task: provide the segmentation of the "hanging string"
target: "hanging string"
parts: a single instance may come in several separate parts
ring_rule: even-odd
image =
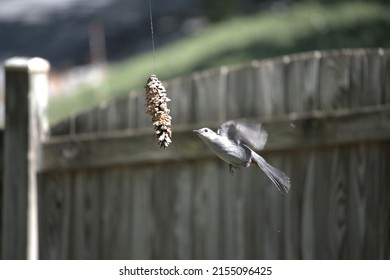
[[[149,0],[149,4],[150,20],[152,43],[154,63],[155,73],[150,76],[145,86],[146,113],[152,116],[152,123],[158,140],[158,144],[161,148],[166,149],[171,142],[172,144],[172,139],[171,120],[170,111],[168,108],[167,103],[171,101],[167,96],[167,92],[162,83],[156,76],[156,63],[155,50],[154,39],[153,24],[152,9],[151,0]]]
[[[152,7],[151,0],[149,0],[149,5],[150,21],[151,31],[152,43],[153,57],[154,61],[154,65],[155,75],[156,73],[156,65],[155,50],[154,39],[153,22],[152,11]]]

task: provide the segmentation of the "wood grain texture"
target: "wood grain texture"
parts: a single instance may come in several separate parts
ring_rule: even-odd
[[[72,215],[73,203],[72,194],[73,186],[72,173],[68,172],[39,176],[39,201],[41,202],[39,205],[40,221],[40,243],[40,259],[68,259],[72,258],[71,251],[71,243],[73,242],[70,237],[72,226]]]
[[[41,183],[40,191],[41,209],[42,258],[139,259],[365,259],[388,258],[389,241],[388,230],[390,204],[387,187],[390,178],[388,173],[390,146],[388,141],[371,142],[284,152],[283,156],[277,152],[265,152],[264,156],[269,163],[287,172],[291,178],[293,188],[288,195],[281,195],[266,176],[254,167],[237,171],[233,177],[229,174],[227,165],[215,158],[166,162],[99,169],[61,173],[52,172],[42,175],[47,183]]]
[[[181,162],[179,168],[177,168],[175,173],[170,175],[174,175],[173,179],[169,185],[173,184],[177,191],[177,199],[173,202],[175,214],[175,222],[173,232],[176,242],[177,251],[176,252],[175,259],[185,259],[183,260],[193,259],[193,235],[193,201],[195,174],[195,170],[193,163],[187,162]]]
[[[107,169],[101,172],[102,186],[106,186],[108,187],[96,191],[100,191],[102,194],[101,209],[101,224],[100,228],[101,234],[101,239],[97,245],[97,247],[101,246],[101,253],[100,258],[115,259],[124,259],[129,258],[131,250],[131,236],[129,236],[131,222],[132,221],[131,212],[132,203],[131,202],[131,190],[132,192],[131,183],[131,170],[125,166],[121,168],[113,168]]]
[[[27,195],[29,179],[28,176],[28,166],[27,157],[29,141],[29,121],[28,123],[29,109],[28,95],[29,91],[29,75],[27,67],[23,69],[10,69],[6,71],[6,91],[7,93],[5,101],[6,106],[5,111],[6,126],[7,128],[4,134],[4,161],[7,165],[4,171],[3,207],[2,246],[2,257],[6,259],[26,259],[27,237]],[[13,168],[10,168],[12,163]]]

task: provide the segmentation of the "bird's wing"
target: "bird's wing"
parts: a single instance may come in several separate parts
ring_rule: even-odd
[[[222,124],[219,129],[217,133],[230,139],[238,144],[244,143],[245,144],[256,150],[262,150],[267,142],[268,134],[262,127],[261,123],[256,123],[245,121],[235,121],[231,120]]]

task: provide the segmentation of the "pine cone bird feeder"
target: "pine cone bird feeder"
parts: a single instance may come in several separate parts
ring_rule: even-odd
[[[145,87],[146,95],[146,113],[152,116],[152,123],[154,127],[158,141],[158,145],[162,148],[167,148],[172,141],[171,121],[170,110],[168,109],[167,102],[171,101],[167,96],[165,88],[155,75],[151,75],[149,78]]]

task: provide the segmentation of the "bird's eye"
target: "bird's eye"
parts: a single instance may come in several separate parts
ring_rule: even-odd
[[[206,129],[203,131],[207,133],[208,131],[208,129]]]

